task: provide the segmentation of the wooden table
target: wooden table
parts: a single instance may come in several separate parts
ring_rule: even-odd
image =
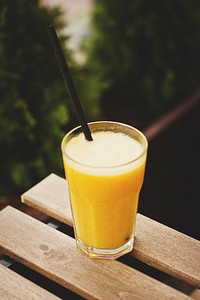
[[[12,207],[8,206],[0,212],[0,252],[8,256],[29,269],[49,280],[50,285],[55,283],[63,287],[66,292],[66,300],[72,297],[91,299],[160,299],[191,299],[191,297],[156,279],[135,267],[139,261],[148,265],[150,269],[156,269],[186,283],[194,288],[200,289],[200,242],[183,234],[163,225],[140,214],[137,215],[136,239],[133,251],[120,259],[113,261],[90,259],[76,247],[74,238]],[[22,195],[22,202],[44,213],[50,217],[64,224],[66,228],[72,227],[72,221],[66,181],[54,174],[52,174]],[[5,266],[0,263],[0,299],[59,299],[56,295]]]

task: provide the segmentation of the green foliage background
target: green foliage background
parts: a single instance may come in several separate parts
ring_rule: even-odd
[[[39,0],[1,0],[0,5],[0,195],[16,195],[22,192],[52,172],[62,175],[63,170],[60,147],[61,140],[64,135],[69,129],[78,124],[77,119],[54,54],[49,39],[46,27],[50,24],[54,24],[58,33],[69,64],[76,82],[78,91],[81,93],[81,81],[80,76],[70,54],[66,49],[67,38],[62,34],[62,30],[67,24],[63,20],[61,11],[57,8],[51,9],[40,5]]]
[[[182,100],[193,93],[199,86],[200,74],[200,2],[196,0],[191,1],[185,0],[132,0],[128,1],[120,0],[94,0],[92,16],[91,31],[88,37],[84,40],[82,48],[87,58],[85,64],[79,65],[73,60],[70,52],[67,48],[68,37],[63,34],[63,29],[68,25],[59,8],[48,8],[41,5],[39,0],[1,0],[0,5],[0,195],[18,195],[52,172],[63,175],[62,161],[60,147],[61,139],[67,131],[78,124],[77,118],[67,92],[65,85],[49,40],[46,27],[53,22],[58,33],[79,94],[88,120],[103,119],[108,119],[126,122],[140,128],[147,126],[150,122],[170,109]]]
[[[95,0],[92,21],[92,32],[85,46],[88,56],[88,67],[92,72],[89,84],[94,87],[96,97],[100,98],[104,118],[124,121],[143,128],[156,118],[170,109],[180,101],[191,95],[199,86],[200,78],[200,2],[196,0],[192,1],[182,0],[133,0],[129,1],[117,0]]]

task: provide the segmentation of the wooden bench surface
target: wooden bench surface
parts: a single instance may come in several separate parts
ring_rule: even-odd
[[[35,284],[9,269],[0,264],[0,298],[1,300],[5,299],[8,300],[19,299],[23,300],[25,299],[40,300],[38,299],[45,300],[58,300],[59,298],[50,293],[44,289]],[[29,298],[26,296],[29,295]]]
[[[140,214],[137,215],[136,237],[134,249],[131,253],[133,257],[154,267],[162,271],[195,287],[200,288],[200,242],[175,230],[163,225]],[[49,176],[22,195],[22,202],[33,207],[62,222],[71,226],[73,225],[68,194],[68,189],[66,180],[54,174],[49,175]]]
[[[41,274],[87,299],[155,299],[184,299],[192,299],[180,292],[128,266],[116,260],[112,261],[90,259],[81,251],[76,247],[75,240],[67,235],[9,206],[0,211],[0,251],[37,272]],[[21,287],[26,291],[26,286]]]

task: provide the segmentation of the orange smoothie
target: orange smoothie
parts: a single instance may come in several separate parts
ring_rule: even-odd
[[[63,145],[63,157],[66,176],[69,186],[69,191],[75,230],[76,239],[80,240],[83,244],[92,249],[116,249],[121,247],[133,239],[135,227],[138,204],[138,200],[144,177],[146,158],[146,151],[140,141],[126,134],[119,132],[115,132],[111,130],[92,132],[93,141],[86,141],[82,133],[73,137]]]

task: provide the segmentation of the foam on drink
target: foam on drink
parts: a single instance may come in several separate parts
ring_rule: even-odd
[[[142,146],[139,142],[125,134],[121,133],[116,133],[111,131],[101,132],[96,132],[92,134],[93,138],[93,141],[87,141],[82,133],[76,136],[69,141],[66,146],[65,151],[70,158],[79,163],[85,165],[92,167],[100,167],[104,168],[113,167],[126,164],[138,158],[142,154],[143,150]]]

